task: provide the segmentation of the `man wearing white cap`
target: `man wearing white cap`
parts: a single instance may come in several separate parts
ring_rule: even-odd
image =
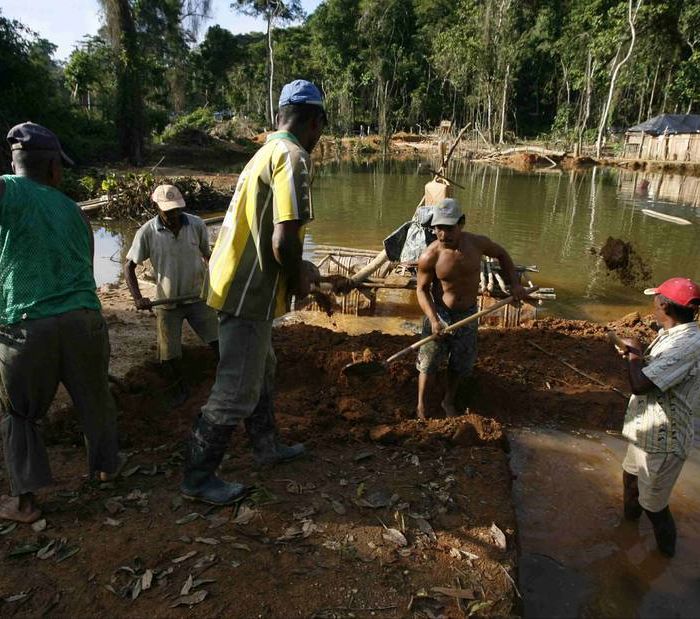
[[[693,442],[693,419],[700,411],[700,330],[696,321],[700,299],[700,287],[688,278],[671,278],[656,288],[646,289],[645,294],[654,295],[654,315],[661,328],[658,335],[645,350],[636,339],[623,339],[625,347],[621,352],[628,361],[629,379],[632,393],[628,405],[623,428],[623,435],[630,443],[623,464],[624,515],[627,520],[638,520],[644,510],[652,524],[658,548],[661,553],[671,557],[675,554],[676,538],[676,527],[669,508],[669,498]]]
[[[127,256],[125,267],[126,281],[137,309],[148,310],[152,307],[150,299],[142,296],[135,271],[136,265],[150,259],[156,280],[156,299],[178,299],[174,302],[162,305],[156,309],[158,350],[161,363],[174,384],[171,405],[181,404],[189,395],[179,363],[182,356],[182,326],[185,319],[202,340],[218,352],[218,331],[216,313],[200,299],[206,275],[206,264],[211,254],[206,224],[199,217],[184,213],[185,202],[178,188],[172,185],[159,185],[151,195],[158,208],[158,215],[147,222],[138,230]]]

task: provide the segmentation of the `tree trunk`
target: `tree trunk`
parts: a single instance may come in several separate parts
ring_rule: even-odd
[[[269,117],[271,128],[275,129],[275,112],[273,94],[274,66],[273,41],[272,39],[273,21],[273,12],[272,10],[268,13],[267,28],[267,38],[269,58]]]
[[[666,109],[668,94],[672,77],[672,72],[670,69],[667,78],[666,85],[664,89],[664,97],[662,105],[660,112],[661,114],[666,112]]]
[[[638,12],[643,0],[637,0],[636,7],[633,12],[633,0],[628,0],[628,20],[631,36],[631,40],[626,55],[619,61],[617,61],[617,53],[612,73],[608,95],[601,117],[598,129],[598,134],[596,142],[596,157],[600,157],[601,155],[603,137],[608,120],[611,104],[617,79],[621,68],[630,58],[636,42],[636,32],[635,23]]]
[[[652,108],[657,82],[658,75],[660,67],[660,59],[657,63],[657,65],[654,77],[650,96],[647,111],[647,119],[650,119],[652,116]]]
[[[587,59],[586,76],[586,89],[585,100],[583,108],[583,114],[578,131],[578,143],[577,152],[581,153],[583,138],[590,114],[592,94],[592,77],[595,70],[596,63],[593,61],[591,52],[589,50]]]
[[[141,165],[143,158],[143,137],[144,133],[142,85],[141,81],[138,44],[136,30],[132,11],[128,0],[116,0],[117,19],[119,23],[118,60],[116,64],[116,87],[117,111],[116,122],[118,129],[121,155],[129,160],[133,165]]]
[[[509,62],[506,66],[503,89],[501,112],[500,125],[499,144],[503,144],[504,138],[506,111],[507,92],[510,67]]]

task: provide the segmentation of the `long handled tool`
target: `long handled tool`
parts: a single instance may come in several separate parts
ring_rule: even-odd
[[[447,327],[439,333],[428,336],[401,350],[384,361],[380,360],[365,360],[351,363],[347,365],[342,369],[342,373],[348,376],[367,376],[382,373],[387,371],[389,365],[406,354],[419,348],[425,344],[436,339],[444,334],[449,334],[464,326],[509,304],[514,300],[512,296],[508,296],[488,308],[478,312]],[[540,287],[534,286],[525,290],[527,296],[537,291]]]
[[[162,305],[171,304],[183,303],[197,300],[201,298],[200,296],[189,295],[187,296],[183,296],[170,298],[158,299],[150,302],[151,307]]]

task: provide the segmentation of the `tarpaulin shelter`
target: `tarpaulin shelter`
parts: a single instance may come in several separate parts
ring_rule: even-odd
[[[685,162],[700,161],[700,115],[687,115],[663,114],[629,128],[626,133],[623,154],[623,158],[647,159]]]

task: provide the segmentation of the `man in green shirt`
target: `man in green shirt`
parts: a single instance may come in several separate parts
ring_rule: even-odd
[[[52,482],[48,456],[37,424],[47,411],[61,382],[65,385],[79,414],[87,448],[90,474],[108,475],[116,472],[118,465],[116,410],[108,385],[109,337],[95,290],[92,261],[93,239],[89,223],[76,203],[56,189],[62,178],[62,151],[57,136],[40,125],[28,122],[13,127],[6,137],[11,144],[13,175],[0,176],[0,411],[2,415],[0,423],[10,495],[0,497],[0,518],[31,523],[41,516],[33,493]]]

